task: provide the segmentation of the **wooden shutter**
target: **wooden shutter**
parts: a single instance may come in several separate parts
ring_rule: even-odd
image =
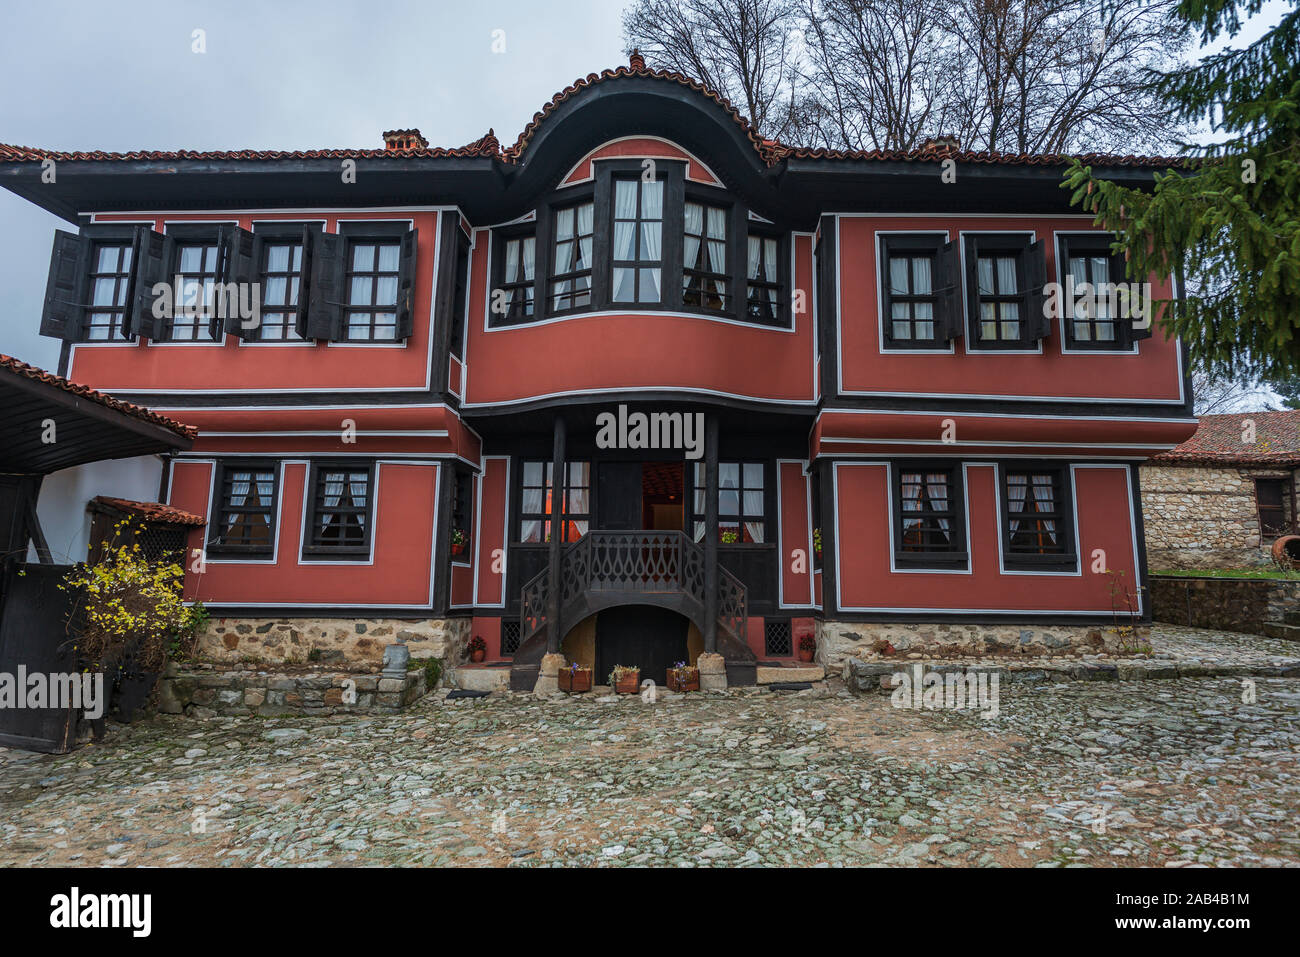
[[[407,339],[412,335],[415,291],[415,273],[418,230],[413,228],[402,237],[400,249],[400,257],[398,281],[396,333],[398,339]]]
[[[304,326],[305,335],[309,338],[338,340],[342,333],[344,283],[346,274],[346,243],[342,234],[322,232],[314,234],[308,310]]]
[[[40,327],[40,334],[69,341],[81,339],[91,252],[90,239],[62,230],[56,230]]]
[[[219,248],[221,259],[219,274],[220,280],[230,288],[230,283],[245,289],[259,279],[259,262],[258,253],[260,246],[254,234],[235,225],[222,225],[219,236]],[[256,338],[259,331],[259,326],[246,328],[236,309],[228,309],[224,324],[226,333],[242,339]],[[238,293],[226,293],[226,303],[232,306],[245,299],[242,291]],[[214,328],[214,332],[219,340],[221,330]],[[214,323],[220,321],[214,317]],[[261,292],[259,288],[258,300]]]
[[[154,286],[160,283],[171,285],[171,277],[167,274],[172,264],[174,243],[171,237],[142,227],[136,244],[133,274],[134,294],[132,306],[134,319],[133,332],[157,341],[165,341],[169,336],[170,315],[160,307],[160,315],[154,313],[155,302]],[[178,306],[174,299],[171,303],[172,311]],[[180,290],[173,290],[168,295],[169,299]]]
[[[297,333],[304,338],[308,338],[307,321],[310,296],[310,284],[313,273],[312,262],[314,251],[319,245],[319,237],[322,233],[322,227],[318,224],[304,224],[301,237],[302,249],[301,269],[299,276],[299,290],[296,323]],[[259,254],[258,263],[262,262]]]
[[[1024,254],[1024,266],[1025,290],[1024,294],[1026,323],[1029,341],[1044,339],[1050,335],[1053,320],[1046,315],[1045,309],[1047,276],[1044,245],[1041,239],[1026,247]]]
[[[1156,318],[1154,309],[1149,301],[1146,304],[1151,312],[1151,321],[1144,327],[1134,326],[1134,319],[1130,318],[1122,324],[1130,344],[1140,340],[1151,338]],[[1111,269],[1112,283],[1128,282],[1125,257],[1122,253],[1111,256]],[[1154,291],[1148,285],[1147,292]]]
[[[961,268],[960,242],[950,241],[941,248],[935,260],[935,286],[940,319],[936,333],[946,341],[961,338],[965,331],[965,318],[963,308],[964,277]]]

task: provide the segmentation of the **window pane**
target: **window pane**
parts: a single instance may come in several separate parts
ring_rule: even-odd
[[[269,272],[287,272],[289,269],[290,251],[290,247],[285,245],[274,245],[269,247],[268,252],[268,256],[267,267]]]
[[[354,276],[351,283],[349,303],[355,305],[370,305],[373,286],[373,281],[371,277],[365,276]]]
[[[889,264],[890,293],[896,295],[906,295],[908,291],[908,260],[900,257],[891,257]]]
[[[616,260],[634,260],[636,256],[636,224],[632,222],[616,222],[614,228],[614,251],[613,255]]]
[[[379,247],[379,257],[378,270],[385,272],[397,272],[399,267],[400,252],[398,244],[388,244]]]
[[[640,284],[639,301],[650,303],[659,302],[661,298],[659,285],[660,279],[660,269],[640,269]]]
[[[657,179],[647,183],[641,183],[642,195],[642,207],[641,214],[643,219],[661,219],[663,202],[663,182]]]
[[[621,267],[613,270],[613,300],[621,302],[630,302],[635,300],[635,270]]]
[[[931,260],[927,257],[918,257],[911,260],[913,283],[913,295],[930,295],[932,291],[931,280]]]
[[[997,262],[998,272],[998,289],[1000,294],[1006,295],[1015,294],[1017,290],[1016,273],[1016,261],[1014,257],[1003,256],[998,258]]]
[[[358,244],[353,247],[353,267],[354,271],[363,271],[372,270],[374,266],[374,246],[366,244]]]

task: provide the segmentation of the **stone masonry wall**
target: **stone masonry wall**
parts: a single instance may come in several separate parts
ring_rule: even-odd
[[[440,658],[448,668],[465,660],[470,628],[470,618],[403,620],[396,619],[213,618],[199,640],[196,657],[209,661],[278,664],[370,664],[377,668],[382,661],[384,647],[400,640],[406,643],[412,658]]]
[[[163,713],[207,717],[226,714],[255,714],[268,717],[346,713],[396,713],[429,692],[425,670],[410,671],[403,678],[389,678],[379,674],[320,671],[282,672],[244,669],[232,670],[203,666],[178,671],[161,679],[158,691],[158,710]]]
[[[1141,468],[1142,503],[1148,559],[1151,569],[1250,567],[1267,563],[1271,542],[1261,543],[1254,478],[1287,477],[1285,471],[1225,467],[1146,465]]]
[[[1147,643],[1150,632],[1149,627],[1137,626],[1127,635],[1117,634],[1112,628],[1093,625],[990,625],[955,623],[881,623],[825,621],[819,624],[816,660],[830,672],[840,672],[848,659],[878,659],[997,657],[1048,657],[1090,654],[1126,654]]]
[[[1300,612],[1300,581],[1268,579],[1230,579],[1164,576],[1151,576],[1151,592],[1154,620],[1193,627],[1219,629],[1238,633],[1263,634],[1265,624],[1283,622],[1287,614]]]

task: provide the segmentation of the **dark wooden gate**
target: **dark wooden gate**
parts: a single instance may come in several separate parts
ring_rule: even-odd
[[[597,507],[598,513],[596,527],[603,530],[631,530],[640,528],[642,523],[642,466],[640,462],[599,462],[598,469]]]
[[[75,658],[70,646],[66,648],[68,615],[73,605],[73,595],[57,587],[71,566],[6,562],[4,572],[3,607],[0,611],[0,673],[17,677],[19,665],[24,666],[26,673],[69,674],[75,672]],[[76,709],[40,709],[0,708],[0,745],[42,752],[65,753],[73,747],[78,713]]]
[[[609,608],[598,613],[596,627],[596,680],[604,683],[615,664],[641,667],[641,680],[650,679],[662,688],[666,683],[666,670],[675,663],[688,659],[687,645],[688,619],[676,612],[659,607],[634,605]]]

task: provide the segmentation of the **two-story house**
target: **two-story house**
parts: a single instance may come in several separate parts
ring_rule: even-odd
[[[76,225],[56,237],[41,331],[64,340],[61,373],[199,428],[194,448],[171,458],[163,500],[208,519],[193,537],[192,588],[214,613],[213,654],[279,657],[313,647],[372,652],[395,635],[483,637],[489,666],[508,668],[515,688],[531,688],[547,650],[596,665],[637,664],[657,682],[670,662],[718,652],[733,683],[753,683],[758,662],[794,662],[803,635],[815,636],[825,663],[860,645],[916,646],[957,632],[990,652],[1084,647],[1118,612],[1148,617],[1137,466],[1195,431],[1181,345],[1120,309],[1052,307],[1051,283],[1123,281],[1123,264],[1060,186],[1065,157],[967,153],[942,140],[908,153],[806,150],[763,139],[734,108],[691,78],[649,70],[637,55],[630,65],[582,79],[552,98],[508,149],[490,134],[463,149],[430,148],[416,130],[388,132],[383,150],[61,153],[0,145],[0,184]],[[256,289],[257,305],[211,316],[178,304],[220,284]],[[1093,168],[1127,184],[1148,184],[1166,160],[1092,156]]]

